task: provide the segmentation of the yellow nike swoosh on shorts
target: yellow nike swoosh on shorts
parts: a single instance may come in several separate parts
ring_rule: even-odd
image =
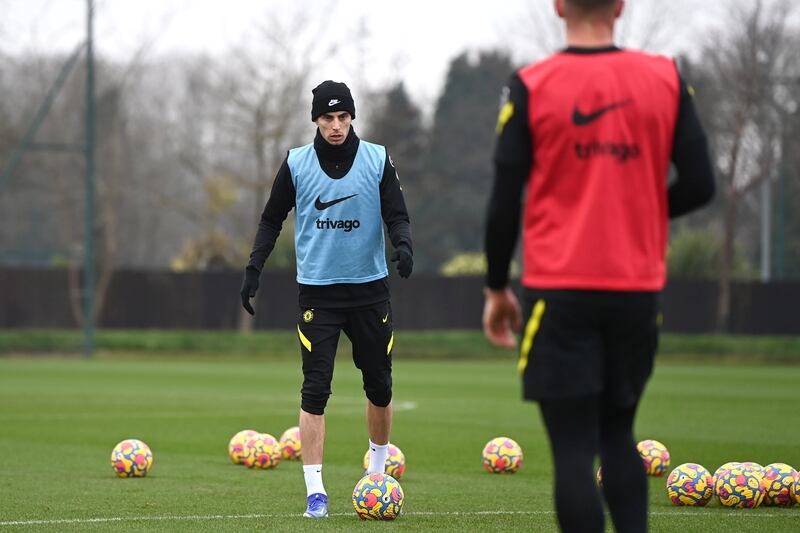
[[[388,312],[382,319],[382,321],[384,324],[387,323],[388,319]]]

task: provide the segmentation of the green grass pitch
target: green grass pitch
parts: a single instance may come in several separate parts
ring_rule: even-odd
[[[480,361],[447,361],[395,360],[395,419],[392,439],[405,453],[408,468],[401,481],[406,496],[403,516],[391,524],[362,523],[351,508],[351,491],[362,473],[361,463],[367,442],[360,377],[346,352],[341,349],[328,410],[324,479],[329,496],[331,517],[320,524],[303,518],[305,491],[300,464],[286,461],[271,471],[249,470],[228,460],[226,449],[229,438],[240,429],[251,428],[277,435],[297,422],[301,374],[298,361],[245,360],[222,357],[199,359],[141,358],[82,360],[75,358],[0,358],[0,531],[353,531],[379,527],[401,530],[478,531],[556,531],[552,508],[550,455],[536,405],[521,402],[514,362],[509,359]],[[700,462],[712,472],[726,461],[785,462],[800,468],[800,433],[795,402],[800,366],[767,366],[664,363],[658,364],[637,418],[636,439],[654,438],[668,445],[674,466],[684,462]],[[675,508],[666,497],[663,478],[650,478],[651,531],[797,531],[800,526],[800,506],[784,509],[730,510],[713,501],[705,508]],[[145,479],[120,479],[110,470],[109,455],[117,441],[132,437],[144,440],[154,452],[154,467]],[[513,437],[524,449],[525,461],[518,474],[502,476],[484,472],[479,458],[487,440],[502,435]]]

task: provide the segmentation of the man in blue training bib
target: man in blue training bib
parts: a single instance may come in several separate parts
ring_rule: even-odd
[[[393,330],[383,228],[384,222],[394,250],[392,258],[401,277],[409,278],[413,267],[410,221],[396,171],[385,147],[360,140],[351,125],[356,107],[346,84],[327,80],[313,89],[311,120],[319,126],[313,143],[290,150],[278,172],[260,221],[241,290],[242,305],[249,313],[255,314],[250,302],[258,289],[261,270],[274,245],[289,212],[295,208],[295,242],[299,296],[298,335],[301,346],[304,380],[301,392],[300,428],[307,497],[306,517],[319,518],[328,516],[327,496],[321,476],[325,430],[324,410],[331,391],[335,355],[340,333],[344,332],[352,342],[354,364],[361,370],[367,399],[367,421],[369,437],[369,473],[384,472],[392,418],[392,362]]]

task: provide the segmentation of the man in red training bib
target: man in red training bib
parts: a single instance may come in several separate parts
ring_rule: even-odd
[[[555,471],[555,506],[562,531],[604,532],[603,502],[594,478],[594,460],[599,455],[603,470],[603,494],[617,531],[636,532],[647,530],[647,481],[632,433],[636,408],[652,370],[659,325],[659,294],[666,280],[665,259],[669,220],[710,202],[715,188],[706,138],[695,111],[690,87],[682,80],[672,59],[614,47],[613,30],[624,4],[623,0],[555,0],[555,8],[566,24],[568,47],[544,60],[524,67],[512,75],[505,90],[497,125],[494,185],[488,209],[485,246],[488,262],[483,323],[486,336],[496,345],[515,347],[512,329],[522,330],[519,365],[525,400],[538,400],[552,448]],[[508,272],[521,224],[523,309],[508,286]],[[678,179],[667,185],[670,162],[674,163]]]

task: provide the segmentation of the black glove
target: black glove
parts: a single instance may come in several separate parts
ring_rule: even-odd
[[[402,278],[407,278],[411,275],[413,268],[413,259],[411,250],[405,245],[399,245],[391,257],[391,262],[397,262],[397,271]]]
[[[256,292],[259,287],[259,272],[252,268],[246,268],[245,273],[240,292],[242,301],[242,305],[246,311],[254,316],[255,312],[248,299],[255,297]]]

